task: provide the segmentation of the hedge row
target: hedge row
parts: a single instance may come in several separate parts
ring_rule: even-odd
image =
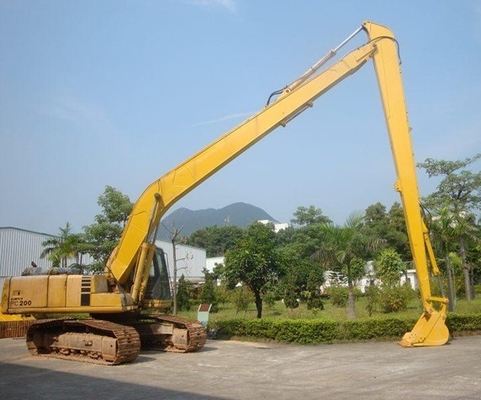
[[[481,314],[458,314],[452,313],[448,315],[446,323],[449,330],[452,335],[462,335],[472,333],[481,334]]]
[[[415,325],[416,320],[411,318],[373,318],[361,320],[351,320],[340,322],[316,319],[257,319],[253,320],[245,319],[236,319],[221,321],[215,321],[208,326],[217,330],[217,337],[226,339],[234,337],[240,337],[262,339],[288,343],[309,344],[331,343],[342,341],[346,341],[399,339]],[[449,314],[446,323],[452,335],[458,335],[472,333],[481,333],[481,314],[465,315]]]

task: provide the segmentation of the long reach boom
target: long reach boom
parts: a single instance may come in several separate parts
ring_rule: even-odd
[[[167,268],[162,250],[155,247],[155,238],[161,218],[173,204],[275,129],[286,124],[314,104],[315,100],[371,60],[374,64],[397,176],[395,187],[401,197],[412,254],[418,278],[423,308],[423,313],[412,330],[404,335],[400,343],[404,347],[441,345],[447,342],[450,335],[445,323],[447,299],[431,295],[430,274],[439,274],[427,231],[422,219],[413,152],[403,89],[397,43],[391,31],[386,27],[367,21],[344,41],[286,87],[273,93],[263,109],[149,185],[135,204],[119,244],[110,256],[103,275],[58,275],[9,277],[5,279],[2,293],[0,319],[0,337],[14,337],[26,330],[27,346],[32,354],[87,360],[112,365],[134,360],[142,348],[168,349],[178,352],[198,351],[206,343],[206,333],[202,324],[174,316],[143,313],[147,309],[163,310],[171,303]],[[90,314],[91,319],[64,320],[58,319],[31,321],[18,320],[19,316],[36,314]],[[336,62],[331,58],[360,31],[367,33],[368,41]]]

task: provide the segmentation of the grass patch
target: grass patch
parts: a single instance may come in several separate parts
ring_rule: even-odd
[[[295,309],[289,309],[281,302],[276,302],[274,308],[269,308],[264,305],[262,317],[272,319],[322,319],[336,321],[343,321],[348,320],[348,313],[347,308],[341,308],[333,306],[328,300],[324,300],[324,310],[307,310],[306,303],[301,303],[299,307]],[[356,301],[356,313],[357,319],[384,318],[392,318],[392,317],[409,319],[413,318],[417,320],[421,315],[423,311],[422,306],[419,300],[412,300],[408,305],[407,310],[391,313],[386,313],[379,311],[374,311],[370,318],[367,308],[368,304],[367,299],[363,297],[359,297]],[[229,303],[219,304],[219,312],[210,314],[209,321],[220,321],[234,319],[256,319],[256,309],[254,304],[250,304],[246,312],[236,312],[234,304]],[[481,314],[481,297],[469,302],[463,299],[458,299],[456,302],[455,314]],[[192,319],[197,319],[197,306],[195,306],[189,311],[182,311],[178,315]]]
[[[327,299],[324,303],[324,310],[308,310],[306,304],[301,304],[297,309],[288,309],[282,302],[276,302],[273,307],[265,307],[262,319],[256,319],[256,310],[254,304],[250,304],[246,312],[236,312],[234,305],[227,303],[219,305],[219,312],[209,315],[209,327],[219,329],[219,338],[224,339],[230,338],[256,340],[269,340],[292,343],[309,344],[359,341],[370,340],[399,340],[407,332],[411,330],[423,312],[421,304],[416,298],[410,302],[406,310],[397,312],[387,313],[376,311],[370,316],[367,309],[368,303],[367,298],[361,297],[356,300],[356,313],[357,317],[354,321],[349,319],[347,309],[333,306]],[[448,313],[446,324],[453,336],[481,333],[481,297],[470,302],[460,298],[456,303],[456,313]],[[192,320],[197,318],[196,308],[188,312],[183,312],[179,314]]]

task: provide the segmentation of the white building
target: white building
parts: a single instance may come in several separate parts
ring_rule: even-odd
[[[274,225],[274,229],[275,233],[277,233],[281,230],[287,229],[288,228],[288,224],[286,223],[274,223],[273,221],[267,220],[259,220],[256,222],[259,222],[265,225],[269,224],[270,223]]]
[[[181,278],[182,273],[186,279],[195,283],[199,282],[204,280],[204,276],[203,269],[206,268],[206,250],[204,249],[182,244],[176,244],[177,276],[177,280]],[[155,243],[157,247],[162,248],[166,256],[166,260],[170,279],[173,280],[174,274],[173,244],[170,242],[158,240]]]
[[[365,266],[365,274],[361,279],[357,281],[355,286],[364,293],[368,287],[372,284],[379,286],[382,282],[376,278],[375,270],[373,261],[368,261]],[[325,292],[331,285],[338,285],[346,287],[348,286],[347,277],[343,276],[341,273],[333,271],[327,271],[323,273],[325,282],[321,286],[321,292]],[[415,291],[418,287],[418,281],[415,269],[409,269],[400,275],[400,284],[404,285],[407,281]]]
[[[214,269],[217,265],[222,264],[223,266],[225,259],[223,256],[219,256],[221,257],[215,257],[207,258],[206,261],[206,268],[209,272],[213,272]]]
[[[420,286],[418,286],[418,281],[416,271],[415,269],[409,269],[405,271],[407,272],[406,273],[401,275],[401,284],[403,285],[407,282],[411,285],[412,289],[416,289]]]

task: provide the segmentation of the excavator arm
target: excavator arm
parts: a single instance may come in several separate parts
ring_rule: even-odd
[[[133,269],[137,268],[138,260],[142,258],[142,244],[150,242],[163,215],[173,204],[215,173],[279,126],[284,126],[292,119],[311,106],[315,100],[345,78],[355,72],[377,51],[371,42],[352,52],[319,75],[312,77],[293,90],[286,91],[274,102],[215,141],[151,184],[137,200],[124,231],[119,245],[109,261],[108,268],[121,285],[125,282]]]
[[[233,129],[151,184],[137,200],[125,228],[119,245],[109,260],[108,269],[121,285],[125,283],[133,269],[137,271],[145,271],[151,258],[153,238],[161,218],[172,205],[215,173],[279,126],[284,126],[292,119],[311,106],[315,100],[345,78],[358,70],[367,61],[371,58],[376,49],[371,42],[352,52],[323,72],[307,80],[293,90],[286,89],[275,102],[267,106],[255,115]],[[141,280],[134,279],[135,284]]]
[[[403,346],[441,345],[447,341],[449,334],[444,322],[446,314],[446,299],[433,297],[430,290],[427,252],[430,257],[431,265],[436,274],[437,269],[429,240],[420,212],[416,173],[396,42],[391,31],[386,27],[367,21],[338,47],[330,52],[298,79],[278,93],[278,97],[256,114],[221,137],[151,184],[143,193],[135,204],[119,245],[110,258],[107,268],[108,273],[123,285],[134,272],[132,295],[135,302],[141,301],[152,256],[156,231],[162,217],[173,204],[279,126],[284,126],[292,119],[313,105],[315,100],[348,76],[354,73],[368,61],[373,59],[397,174],[396,188],[401,196],[411,248],[420,286],[424,312],[412,332],[407,333],[401,342]],[[368,42],[319,72],[320,67],[335,55],[338,49],[361,30],[367,32]],[[440,304],[437,311],[432,303]]]
[[[439,273],[425,224],[422,218],[419,202],[419,197],[413,152],[401,74],[397,52],[397,46],[391,31],[384,27],[373,23],[363,23],[365,28],[371,40],[378,38],[376,45],[378,50],[373,56],[373,60],[379,87],[397,175],[395,186],[401,197],[413,260],[416,269],[424,312],[412,331],[407,333],[399,343],[405,347],[416,346],[441,345],[447,342],[449,335],[448,329],[445,325],[447,299],[432,296],[429,279],[428,256],[434,275]],[[434,309],[436,304],[440,310]]]

